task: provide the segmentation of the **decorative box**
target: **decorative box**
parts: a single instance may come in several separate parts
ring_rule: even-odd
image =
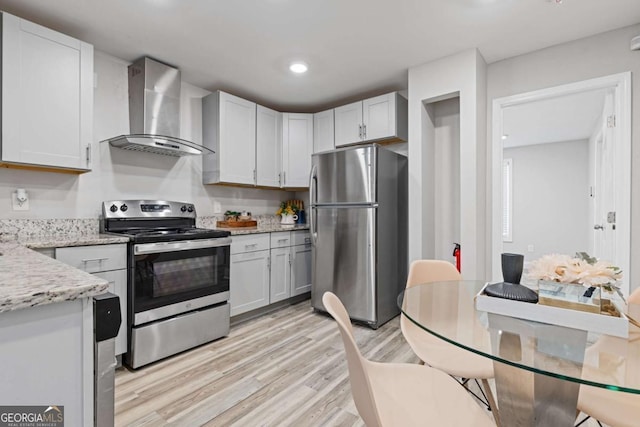
[[[583,294],[586,288],[578,285],[555,283],[550,286],[547,282],[540,285],[538,292],[540,302],[535,304],[487,296],[483,291],[489,283],[485,285],[475,298],[476,309],[482,311],[528,320],[583,330],[625,338],[629,337],[629,322],[622,309],[616,310],[619,317],[602,313],[600,295],[595,293],[591,298],[580,297],[580,288]],[[612,302],[609,306],[616,304]]]

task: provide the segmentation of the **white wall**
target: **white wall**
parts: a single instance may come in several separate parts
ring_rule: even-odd
[[[121,150],[97,141],[129,132],[128,105],[127,62],[96,51],[95,60],[95,71],[97,78],[97,86],[94,92],[94,127],[92,172],[81,175],[16,170],[0,168],[0,218],[90,218],[99,216],[102,201],[114,199],[135,198],[162,198],[173,200],[194,202],[200,216],[211,215],[217,210],[248,210],[254,214],[275,213],[280,201],[292,198],[293,193],[281,191],[210,185],[203,185],[201,181],[202,160],[200,156],[179,158]],[[201,98],[209,92],[183,82],[182,91],[181,137],[201,144]],[[18,187],[27,189],[30,197],[30,211],[11,211],[11,193]]]
[[[607,75],[628,71],[632,71],[632,106],[635,119],[632,124],[632,147],[640,147],[640,121],[637,113],[640,109],[640,52],[633,52],[628,48],[631,38],[640,34],[640,24],[571,42],[490,64],[487,70],[487,103],[491,103],[493,99]],[[634,221],[640,211],[640,185],[632,185],[631,216],[631,275],[640,274],[640,221]],[[632,184],[640,181],[640,150],[633,149],[631,162],[632,174]],[[487,253],[491,253],[491,227],[487,222]],[[487,216],[491,218],[491,188],[488,188]],[[631,281],[630,290],[632,291],[639,285]],[[491,158],[492,146],[488,145],[488,158]],[[491,170],[488,170],[487,182],[491,182]],[[486,135],[492,136],[490,125]],[[492,260],[487,256],[487,267]],[[488,121],[491,125],[491,116]]]
[[[486,120],[486,64],[477,50],[474,49],[409,69],[409,140],[408,144],[409,164],[409,260],[435,257],[435,229],[438,225],[435,221],[435,135],[434,122],[430,119],[434,112],[430,103],[458,96],[460,100],[460,239],[463,255],[462,272],[465,277],[483,279],[485,275],[485,189],[486,153],[485,142]]]
[[[435,173],[434,180],[435,188],[434,207],[435,233],[434,231],[435,258],[454,262],[453,254],[454,243],[460,243],[460,105],[460,99],[457,97],[433,103],[433,116],[435,128],[435,139],[434,156],[436,160],[434,166]]]
[[[503,242],[503,252],[524,254],[526,262],[550,253],[574,254],[579,251],[589,252],[589,238],[591,234],[589,212],[589,140],[574,141],[540,144],[504,149],[504,157],[513,159],[512,185],[513,191],[512,242]],[[528,250],[529,245],[533,246],[533,251]]]

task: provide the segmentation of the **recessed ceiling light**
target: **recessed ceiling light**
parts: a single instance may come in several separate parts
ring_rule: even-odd
[[[292,72],[299,74],[307,72],[308,68],[307,64],[303,62],[292,62],[289,68]]]

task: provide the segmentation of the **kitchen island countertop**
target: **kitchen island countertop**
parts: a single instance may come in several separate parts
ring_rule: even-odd
[[[98,295],[106,291],[108,287],[108,282],[29,249],[16,242],[5,242],[0,244],[0,312],[4,312],[65,301],[69,301]]]

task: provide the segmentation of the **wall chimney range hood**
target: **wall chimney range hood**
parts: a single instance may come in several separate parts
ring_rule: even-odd
[[[189,155],[197,155],[215,153],[211,150],[195,143],[179,138],[180,130],[180,95],[181,79],[180,70],[144,56],[128,67],[130,135],[122,135],[102,141],[119,148],[179,157]]]

